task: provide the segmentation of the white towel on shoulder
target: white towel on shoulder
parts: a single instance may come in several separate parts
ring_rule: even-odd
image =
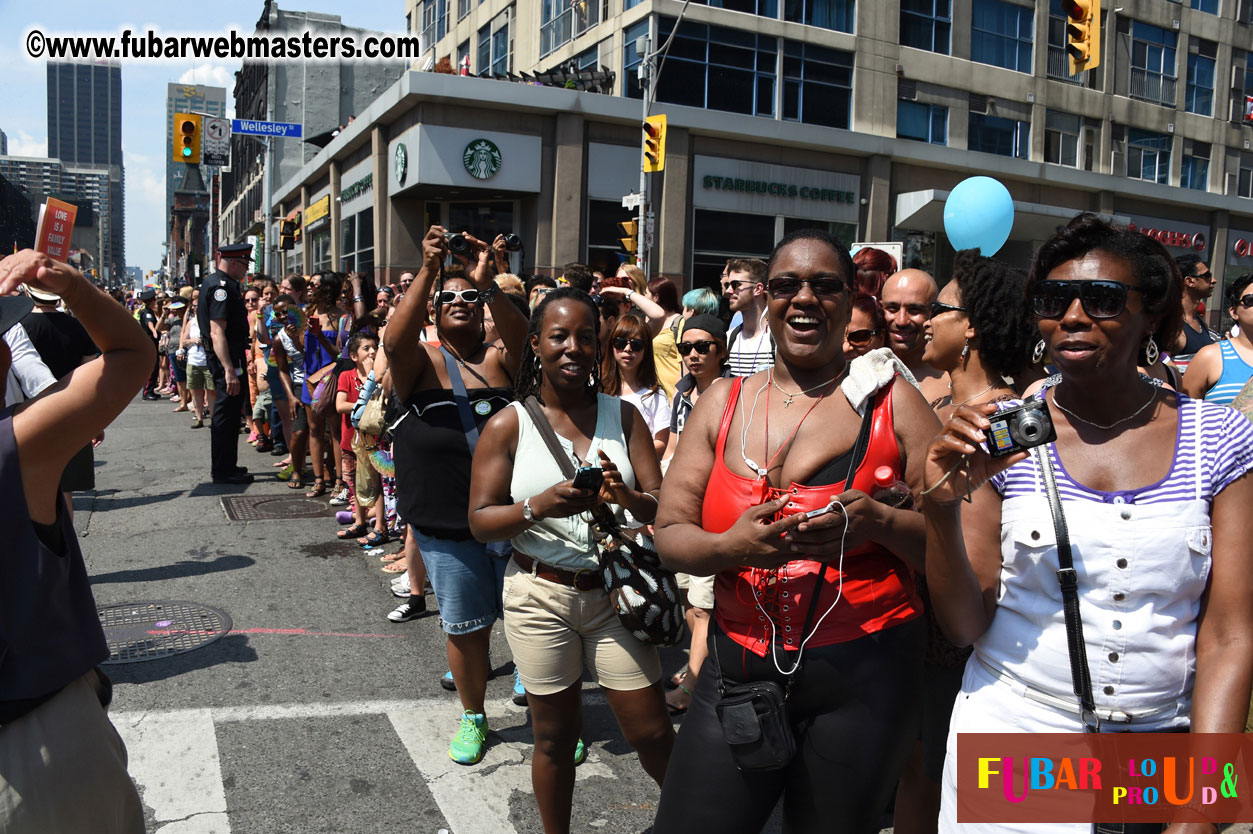
[[[891,381],[898,374],[915,387],[919,387],[915,378],[909,370],[896,356],[890,348],[884,347],[869,352],[850,361],[847,377],[841,385],[841,390],[858,414],[864,416],[864,410],[875,394]]]

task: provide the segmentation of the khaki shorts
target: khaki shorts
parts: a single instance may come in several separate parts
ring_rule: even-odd
[[[595,673],[597,683],[603,688],[621,691],[638,690],[654,684],[661,676],[660,660],[656,649],[639,641],[621,625],[604,590],[582,591],[534,577],[511,560],[506,570],[503,589],[505,631],[521,680],[528,692],[541,696],[562,692],[580,679],[585,665]]]
[[[211,371],[208,366],[197,366],[188,364],[187,369],[187,388],[190,390],[204,390],[211,391],[215,390],[214,382]]]
[[[88,831],[104,834],[144,834],[144,810],[136,789],[126,770],[127,756],[124,744],[102,708],[96,692],[97,674],[93,671],[74,682],[49,701],[0,730],[0,830],[10,834],[65,834]]]
[[[716,575],[706,577],[694,576],[680,572],[676,574],[677,584],[687,592],[687,602],[689,606],[709,610],[714,610],[714,587]]]

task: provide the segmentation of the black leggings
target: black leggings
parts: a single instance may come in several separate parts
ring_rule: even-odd
[[[679,732],[664,781],[653,834],[683,834],[695,830],[751,834],[759,833],[782,795],[785,833],[877,832],[900,773],[918,737],[921,708],[921,675],[926,626],[921,618],[848,642],[806,649],[803,662],[786,703],[797,742],[797,756],[787,768],[769,772],[741,773],[735,765],[715,713],[718,677],[713,671],[715,641],[724,676],[730,685],[750,680],[783,680],[769,657],[760,658],[731,641],[714,622],[710,630],[710,654]],[[792,656],[778,658],[784,669],[790,668]]]

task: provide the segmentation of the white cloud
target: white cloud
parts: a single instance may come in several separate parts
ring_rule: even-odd
[[[222,65],[215,65],[206,63],[194,67],[184,72],[177,81],[182,84],[197,84],[211,86],[222,87],[226,89],[228,98],[230,98],[235,84],[234,70],[228,68]]]
[[[18,130],[15,135],[8,135],[8,153],[13,156],[34,157],[47,157],[47,143],[46,138],[36,138],[23,130]]]

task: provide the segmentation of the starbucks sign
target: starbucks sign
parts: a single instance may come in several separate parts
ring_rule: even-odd
[[[462,158],[464,167],[471,176],[477,179],[484,180],[491,178],[499,172],[502,166],[502,156],[500,150],[491,140],[479,138],[472,141],[465,147]]]
[[[404,184],[407,173],[408,162],[406,146],[402,143],[398,143],[395,149],[394,155],[395,163],[395,171],[397,183]]]

